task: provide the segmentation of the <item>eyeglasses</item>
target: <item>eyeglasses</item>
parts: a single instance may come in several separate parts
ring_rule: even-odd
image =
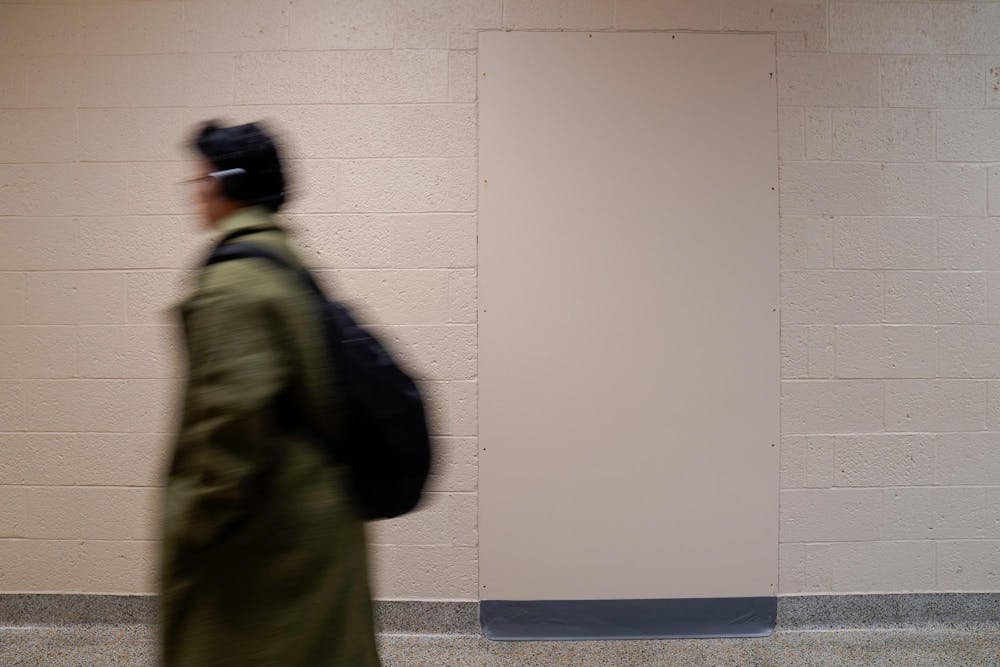
[[[205,181],[210,179],[221,180],[235,176],[244,175],[247,173],[245,169],[241,168],[234,168],[212,172],[206,175],[196,177],[180,181],[181,184],[191,184]]]

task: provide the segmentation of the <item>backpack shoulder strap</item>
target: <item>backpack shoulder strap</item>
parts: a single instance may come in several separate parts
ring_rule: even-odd
[[[268,260],[281,268],[294,271],[314,294],[320,295],[324,293],[312,274],[309,270],[295,266],[278,254],[260,245],[246,242],[224,243],[216,247],[205,262],[206,266],[227,261],[249,258],[259,258]]]
[[[247,258],[260,258],[265,259],[283,268],[289,269],[293,268],[287,261],[276,253],[260,245],[249,243],[226,243],[215,248],[206,261],[206,266],[222,262]]]

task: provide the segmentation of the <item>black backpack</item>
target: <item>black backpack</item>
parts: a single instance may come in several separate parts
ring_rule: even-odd
[[[250,243],[231,243],[217,246],[205,264],[248,258],[261,258],[287,269],[295,270],[319,301],[325,332],[328,353],[337,375],[338,384],[343,387],[346,424],[336,442],[326,443],[332,456],[347,465],[349,490],[362,517],[367,520],[392,518],[410,511],[417,506],[430,469],[431,459],[430,443],[423,402],[416,384],[398,365],[383,345],[355,321],[345,306],[327,297],[308,270],[292,266],[286,260],[262,246]]]

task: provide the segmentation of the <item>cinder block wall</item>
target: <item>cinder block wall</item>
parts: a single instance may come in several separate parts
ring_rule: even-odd
[[[179,298],[204,246],[179,181],[192,170],[181,140],[196,121],[217,116],[236,121],[270,117],[286,133],[300,195],[287,215],[306,257],[348,296],[366,301],[365,315],[411,359],[433,395],[442,461],[427,511],[371,530],[380,598],[474,599],[478,596],[476,510],[476,30],[499,29],[771,31],[776,33],[781,177],[782,365],[781,592],[1000,591],[1000,216],[1000,173],[1000,2],[845,2],[817,0],[249,0],[0,2],[0,521],[0,591],[153,592],[158,485],[174,417],[179,355],[170,304]]]

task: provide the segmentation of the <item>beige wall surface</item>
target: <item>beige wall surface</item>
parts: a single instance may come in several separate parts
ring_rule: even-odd
[[[433,397],[442,460],[428,510],[372,528],[378,595],[385,598],[477,599],[479,592],[477,557],[477,128],[477,30],[500,29],[764,31],[777,33],[781,239],[781,592],[1000,590],[1000,191],[1000,2],[842,2],[833,0],[266,0],[0,1],[0,508],[0,591],[148,592],[154,590],[156,487],[172,420],[178,356],[169,307],[207,239],[195,232],[179,180],[188,172],[181,137],[197,119],[271,119],[287,133],[300,195],[288,214],[308,258],[332,277],[345,295],[366,301],[365,316],[389,336],[426,381]],[[738,249],[720,245],[719,262]]]

